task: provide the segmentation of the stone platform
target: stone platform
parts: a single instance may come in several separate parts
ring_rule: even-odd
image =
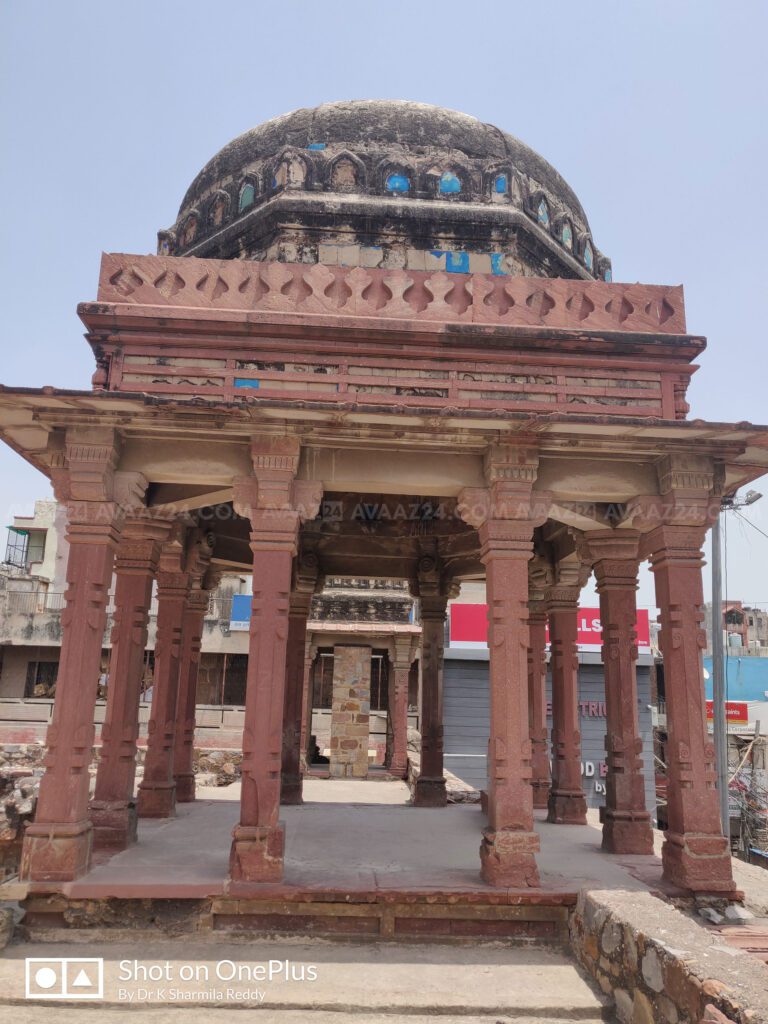
[[[33,931],[66,926],[142,927],[143,916],[164,928],[161,919],[174,907],[171,930],[215,930],[253,934],[322,934],[379,938],[517,938],[564,941],[569,913],[582,887],[644,891],[663,890],[659,857],[604,855],[597,820],[585,826],[552,825],[539,818],[541,888],[523,890],[495,889],[480,880],[478,851],[484,817],[478,805],[456,805],[433,809],[408,806],[408,786],[396,781],[309,780],[305,781],[305,804],[282,808],[286,829],[285,877],[281,883],[237,883],[227,879],[230,836],[238,816],[238,786],[200,790],[196,803],[179,805],[176,819],[140,821],[139,843],[116,855],[99,854],[87,875],[71,883],[16,885],[5,897],[27,898],[27,923]]]

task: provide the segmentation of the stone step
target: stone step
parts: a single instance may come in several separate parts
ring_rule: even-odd
[[[438,1010],[428,1015],[405,1015],[399,1011],[391,1014],[302,1010],[272,1010],[261,1012],[265,1024],[601,1024],[613,1018],[599,1016],[559,1017],[545,1016],[445,1015]],[[125,1010],[99,1008],[97,1016],[75,1007],[46,1007],[30,1004],[15,1007],[14,1020],[21,1024],[80,1024],[98,1016],[98,1024],[125,1024]],[[170,1007],[141,1010],[139,1019],[144,1024],[206,1024],[231,1024],[231,1016],[225,1017],[230,1011],[224,1008],[216,1009]]]
[[[40,968],[49,968],[37,988],[33,979],[29,994],[42,1009],[60,981],[59,956],[81,959],[68,967],[70,982],[83,967],[95,983],[97,969],[86,958],[103,958],[103,996],[74,1006],[81,1019],[90,1020],[87,1010],[98,1009],[101,1022],[106,1012],[139,1009],[158,1024],[183,1009],[183,1024],[213,1024],[220,1008],[260,1008],[263,1020],[283,1024],[344,1024],[354,1018],[357,1024],[422,1024],[422,1018],[460,1024],[535,1021],[591,1021],[608,1019],[604,998],[596,994],[569,957],[562,952],[540,947],[412,945],[396,943],[381,945],[288,941],[266,942],[219,940],[211,933],[207,939],[124,940],[116,944],[94,938],[68,943],[11,943],[0,957],[0,1003],[15,1004],[14,1019],[36,1021],[25,998],[25,958],[37,958],[29,968],[32,979]],[[62,1013],[74,1004],[57,1001],[53,1024],[68,1024]]]

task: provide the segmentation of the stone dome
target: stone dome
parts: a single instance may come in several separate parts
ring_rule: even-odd
[[[504,257],[510,273],[539,273],[549,276],[610,278],[610,264],[595,248],[585,213],[573,190],[550,164],[516,137],[466,114],[427,104],[394,100],[363,100],[326,103],[314,108],[302,108],[267,121],[234,139],[205,165],[186,192],[173,228],[159,233],[159,251],[179,255],[320,261],[319,246],[369,243],[379,249],[384,235],[391,239],[394,220],[409,252],[449,252],[469,255],[480,246],[489,260],[495,258],[494,273]],[[520,236],[520,224],[509,216],[514,210],[526,215],[526,232],[536,237],[530,248],[533,265],[507,251],[511,234]],[[305,238],[282,230],[274,199],[290,199],[294,213],[307,214]],[[468,247],[468,222],[474,220],[484,238]],[[389,225],[372,231],[376,208]],[[347,226],[346,237],[339,239],[334,220]],[[390,255],[382,256],[408,266],[407,257]],[[274,247],[279,238],[289,245],[287,250]],[[461,269],[478,269],[460,258]],[[352,205],[355,198],[367,200],[363,207]]]

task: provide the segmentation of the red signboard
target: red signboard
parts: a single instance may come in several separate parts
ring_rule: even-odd
[[[748,703],[743,701],[726,701],[726,722],[734,724],[749,724]],[[708,700],[706,703],[706,712],[708,720],[713,720],[714,715],[713,710],[713,701]]]
[[[450,643],[465,643],[482,644],[487,643],[487,605],[455,603],[450,606]],[[599,608],[580,608],[578,612],[578,642],[580,646],[602,645],[602,631]],[[649,613],[647,609],[638,609],[636,626],[638,647],[650,647],[650,634]]]

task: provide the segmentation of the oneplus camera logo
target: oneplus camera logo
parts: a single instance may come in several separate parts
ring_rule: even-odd
[[[25,985],[25,994],[28,999],[85,1000],[92,999],[103,999],[103,970],[104,962],[102,958],[91,958],[64,957],[60,958],[26,958]]]

